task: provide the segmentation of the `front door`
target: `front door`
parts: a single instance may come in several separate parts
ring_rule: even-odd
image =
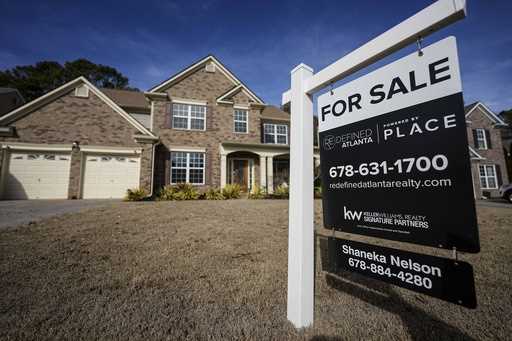
[[[248,191],[249,187],[249,160],[244,160],[234,159],[232,165],[232,183],[236,183],[240,185],[242,191]]]

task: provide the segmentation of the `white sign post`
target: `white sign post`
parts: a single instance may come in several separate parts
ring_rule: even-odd
[[[313,75],[313,70],[306,65],[301,64],[291,71],[291,81],[292,85],[291,104],[292,108],[291,121],[290,169],[294,172],[290,179],[289,228],[288,270],[288,292],[287,317],[298,328],[311,325],[313,321],[314,301],[314,231],[313,223],[314,215],[313,180],[313,104],[311,96],[307,95],[304,88],[304,84]]]
[[[313,323],[314,307],[314,232],[313,219],[314,215],[313,188],[313,105],[311,96],[326,86],[344,78],[402,48],[456,21],[464,18],[466,14],[466,0],[439,0],[401,23],[392,28],[315,74],[311,68],[302,63],[291,71],[291,89],[283,94],[282,104],[291,103],[290,176],[288,276],[288,293],[287,316],[296,328],[308,327]]]

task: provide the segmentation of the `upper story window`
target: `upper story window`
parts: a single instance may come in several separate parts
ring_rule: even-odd
[[[234,132],[237,133],[247,133],[248,131],[248,111],[243,109],[235,109],[234,112]]]
[[[488,138],[487,133],[485,129],[475,129],[475,145],[477,149],[489,149],[488,142],[487,144]]]
[[[264,126],[264,143],[275,144],[288,144],[288,126],[285,124],[275,124],[265,123]]]
[[[206,106],[191,104],[173,103],[172,108],[172,127],[176,129],[199,130],[205,130],[206,122],[205,124],[206,116]]]

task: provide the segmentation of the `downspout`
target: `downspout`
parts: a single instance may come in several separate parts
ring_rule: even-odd
[[[161,144],[160,140],[159,142],[153,144],[152,149],[152,160],[151,173],[151,177],[150,192],[148,196],[150,199],[153,195],[154,181],[154,177],[155,159],[155,150],[157,146]]]

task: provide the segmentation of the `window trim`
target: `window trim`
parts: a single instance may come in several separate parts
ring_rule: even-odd
[[[234,107],[233,114],[233,132],[237,134],[248,134],[249,132],[249,110],[246,108]],[[246,119],[245,121],[237,120],[236,117],[236,111],[244,111],[246,114]],[[236,122],[243,123],[245,123],[246,127],[246,130],[242,132],[243,131],[236,131]]]
[[[179,100],[173,100],[171,104],[172,116],[171,124],[171,128],[175,130],[194,131],[206,131],[207,119],[207,106],[201,103],[187,102]],[[187,128],[183,128],[177,127],[174,126],[174,104],[186,105],[188,109],[187,112]],[[192,118],[191,111],[192,105],[203,107],[205,108],[204,113],[204,120],[203,129],[201,129],[191,128],[191,122]],[[184,117],[179,116],[179,117],[184,118]]]
[[[172,181],[172,172],[173,168],[172,163],[172,153],[186,153],[186,167],[175,167],[175,169],[185,169],[185,182],[194,186],[205,186],[206,166],[206,153],[201,151],[193,150],[171,150],[169,154],[170,158],[170,162],[169,185],[177,185],[180,183]],[[198,153],[203,155],[203,168],[195,167],[190,167],[190,153]],[[201,183],[190,183],[190,169],[203,169],[203,175]]]
[[[263,138],[264,144],[286,145],[290,144],[289,143],[289,139],[288,135],[289,133],[288,126],[287,124],[269,123],[264,123],[263,126]],[[278,134],[277,131],[277,127],[280,126],[284,126],[286,129],[286,134]],[[265,135],[273,135],[275,143],[267,142]],[[286,143],[278,143],[278,141],[277,137],[280,136],[285,136],[286,138]],[[273,133],[266,133],[265,131],[265,127],[267,126],[273,126]]]
[[[476,133],[475,132],[477,140],[476,143],[478,147],[476,148],[479,150],[487,150],[489,149],[487,143],[487,134],[485,129],[481,128],[477,128],[475,129]],[[482,132],[483,136],[483,148],[480,144],[481,139],[479,138],[478,133],[479,131]]]
[[[498,178],[495,164],[481,164],[483,165],[479,165],[479,174],[480,186],[482,190],[489,190],[498,189]],[[494,177],[495,187],[488,187],[488,178],[492,178],[490,177]],[[480,172],[481,171],[481,167],[483,167],[485,175],[483,176],[485,179],[485,188],[483,183],[482,182],[482,176]],[[492,167],[494,175],[492,176],[488,175],[487,171],[487,167]]]

